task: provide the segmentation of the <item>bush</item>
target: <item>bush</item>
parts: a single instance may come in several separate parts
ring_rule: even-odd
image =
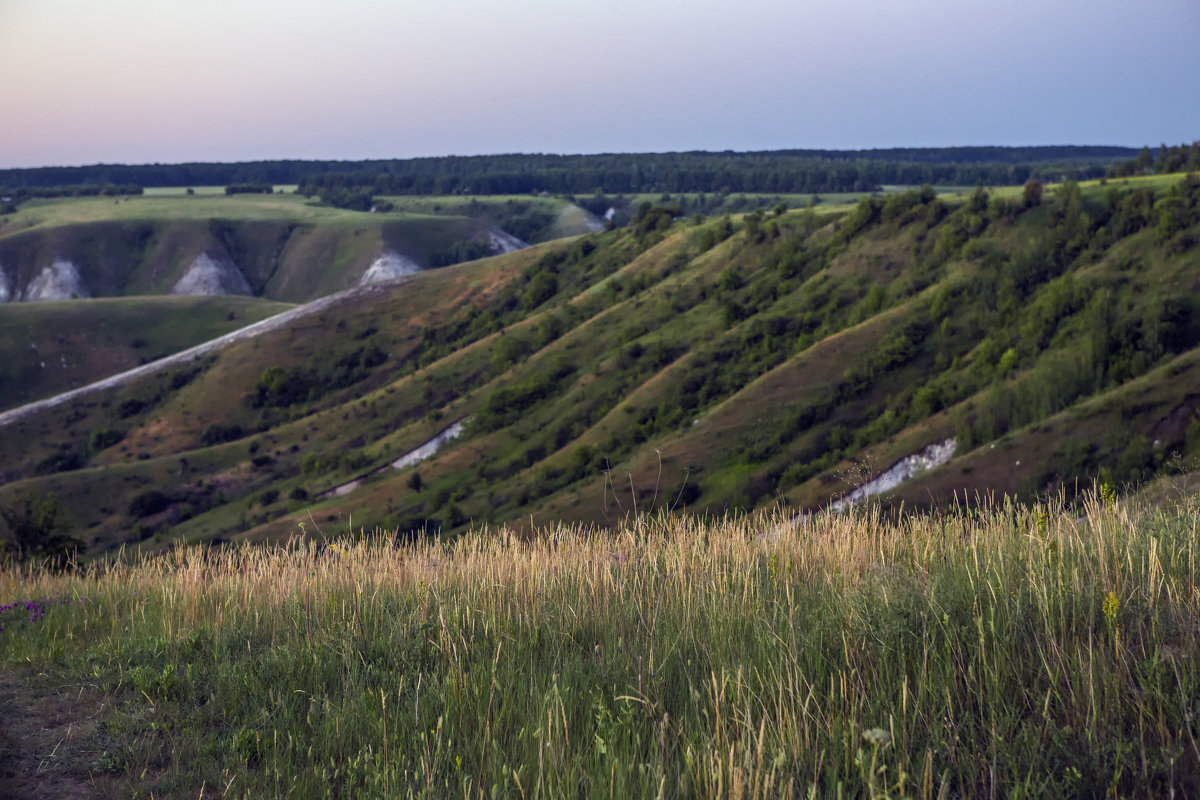
[[[27,493],[10,505],[0,506],[0,522],[4,526],[3,536],[0,540],[0,551],[12,554],[19,563],[42,559],[52,566],[63,566],[74,552],[83,545],[80,540],[68,534],[70,523],[66,515],[60,510],[56,497],[52,494],[38,495]]]
[[[635,233],[641,234],[667,230],[681,213],[681,209],[676,205],[664,206],[656,206],[648,202],[643,202],[631,222],[631,226]]]
[[[120,403],[117,410],[118,414],[121,419],[126,419],[140,413],[146,409],[149,405],[144,401],[137,398],[131,398]]]
[[[255,408],[268,407],[285,407],[307,400],[312,386],[312,381],[305,372],[298,370],[289,370],[279,366],[273,366],[267,368],[260,377],[249,400],[250,405]]]
[[[242,438],[244,434],[243,428],[238,425],[231,425],[213,424],[206,429],[201,437],[202,444],[206,446],[211,446],[236,440]]]
[[[558,282],[554,275],[547,272],[539,272],[531,281],[522,299],[523,307],[528,310],[534,309],[553,297],[558,291],[559,287]]]
[[[93,432],[89,440],[89,451],[95,453],[111,447],[124,439],[125,435],[124,431],[116,429],[103,429]]]
[[[459,507],[456,503],[451,503],[446,510],[446,515],[445,526],[451,528],[455,528],[463,525],[468,522],[468,518]]]
[[[1025,183],[1023,190],[1023,200],[1026,208],[1031,208],[1040,205],[1042,201],[1044,188],[1041,182],[1035,179],[1031,179]]]
[[[333,189],[324,191],[321,195],[321,199],[325,204],[342,209],[366,212],[375,206],[375,199],[369,192],[350,189]]]
[[[224,190],[226,195],[247,194],[272,194],[274,189],[272,184],[260,183],[241,183],[227,185]]]
[[[139,519],[156,514],[166,510],[170,506],[171,500],[166,494],[156,490],[149,490],[134,497],[129,506],[129,515]]]
[[[53,474],[81,469],[84,465],[86,460],[84,455],[70,446],[64,444],[54,453],[38,462],[35,468],[36,475],[46,475]]]
[[[480,412],[476,415],[474,425],[481,431],[491,431],[503,427],[518,418],[522,412],[557,392],[575,371],[575,367],[565,362],[558,365],[551,371],[537,373],[518,385],[497,389],[488,396]]]

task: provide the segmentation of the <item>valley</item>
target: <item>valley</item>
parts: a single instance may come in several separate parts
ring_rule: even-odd
[[[489,258],[416,271],[382,248],[388,216],[321,209],[334,228],[314,227],[308,237],[353,229],[334,246],[363,254],[319,275],[294,272],[291,285],[346,287],[374,268],[384,280],[367,291],[332,295],[310,313],[115,387],[89,392],[0,427],[4,460],[0,502],[30,492],[58,497],[94,555],[128,546],[154,551],[178,542],[279,541],[316,527],[322,536],[386,530],[405,537],[497,523],[523,530],[554,520],[613,526],[632,514],[669,510],[716,514],[775,507],[805,514],[836,501],[933,444],[953,442],[953,457],[890,487],[876,502],[918,508],[1006,495],[1029,498],[1090,488],[1093,481],[1132,486],[1200,454],[1195,256],[1199,195],[1195,178],[1178,175],[1051,186],[1033,202],[1018,188],[949,193],[909,190],[861,198],[855,204],[684,218],[669,206],[643,202],[624,227],[558,239]],[[246,265],[265,257],[247,242],[277,242],[289,223],[260,221],[230,240]],[[453,423],[469,418],[460,435],[418,465],[384,469]],[[316,289],[289,294],[280,268],[242,270],[257,292],[306,300]],[[0,237],[11,253],[28,236],[81,237],[76,225],[38,227]]]

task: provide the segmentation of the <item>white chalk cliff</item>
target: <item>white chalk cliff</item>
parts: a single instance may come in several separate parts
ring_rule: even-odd
[[[229,259],[221,256],[214,257],[205,252],[194,259],[186,272],[172,288],[171,294],[212,296],[229,295],[252,295],[253,291],[241,270]]]
[[[952,458],[956,450],[956,440],[951,437],[942,442],[931,444],[919,452],[904,458],[869,482],[857,488],[841,499],[830,504],[832,511],[847,508],[871,496],[881,494],[891,490],[922,472],[943,465]]]
[[[376,258],[360,278],[359,285],[364,285],[389,280],[408,275],[414,274],[422,270],[417,263],[394,251],[388,250]]]
[[[45,268],[30,282],[22,296],[24,300],[32,302],[62,300],[91,297],[91,293],[84,283],[78,270],[72,262],[64,259],[55,259],[53,263]]]
[[[490,245],[495,254],[503,254],[526,248],[528,244],[516,237],[498,228],[491,228],[488,233]]]

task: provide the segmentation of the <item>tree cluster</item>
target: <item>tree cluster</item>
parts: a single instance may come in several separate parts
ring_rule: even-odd
[[[1177,146],[1160,145],[1156,154],[1147,146],[1143,147],[1135,158],[1116,164],[1109,168],[1107,176],[1111,178],[1118,178],[1139,175],[1200,171],[1200,139],[1189,144],[1183,143]]]
[[[226,195],[247,194],[271,194],[275,191],[273,185],[269,183],[239,183],[226,185],[224,191]]]
[[[374,208],[376,202],[371,192],[352,188],[326,188],[320,192],[321,203],[338,208],[349,210],[367,212]]]

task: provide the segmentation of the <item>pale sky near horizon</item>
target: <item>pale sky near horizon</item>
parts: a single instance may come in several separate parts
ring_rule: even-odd
[[[0,167],[300,158],[350,159],[514,152],[594,153],[636,151],[1058,144],[1173,144],[1200,139],[1200,0],[770,0],[667,2],[663,0],[540,0],[411,2],[407,0],[0,0]]]

